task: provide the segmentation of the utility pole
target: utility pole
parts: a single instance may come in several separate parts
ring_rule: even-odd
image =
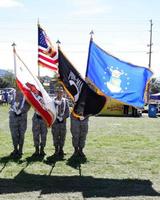
[[[151,68],[151,62],[152,48],[153,43],[152,42],[152,28],[153,24],[151,19],[150,22],[150,32],[149,30],[150,34],[150,42],[147,46],[149,47],[149,53],[148,51],[149,57],[149,61],[148,66],[150,70]],[[150,95],[150,81],[148,82],[147,95],[147,103],[149,103]]]
[[[151,61],[152,47],[153,43],[152,42],[152,28],[153,24],[151,19],[150,21],[150,42],[147,46],[149,47],[149,53],[148,51],[149,55],[149,63],[148,66],[150,70],[151,67]]]

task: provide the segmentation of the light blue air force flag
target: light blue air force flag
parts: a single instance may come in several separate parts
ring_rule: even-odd
[[[103,50],[98,46],[91,40],[89,50],[87,67],[86,76],[90,81],[106,95],[118,100],[124,103],[137,107],[143,107],[144,103],[144,94],[148,80],[149,80],[153,73],[148,69],[144,67],[137,66],[120,60],[117,58],[110,55]]]

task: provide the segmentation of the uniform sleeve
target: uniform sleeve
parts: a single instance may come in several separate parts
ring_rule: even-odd
[[[65,110],[64,117],[64,118],[68,118],[70,113],[69,112],[69,104],[67,98],[65,102],[66,102]]]
[[[29,110],[31,106],[25,99],[24,105],[22,109],[22,113],[27,113]]]

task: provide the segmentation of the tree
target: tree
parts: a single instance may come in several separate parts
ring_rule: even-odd
[[[11,87],[15,87],[16,85],[15,79],[13,75],[11,74],[7,74],[9,75],[5,75],[5,76],[0,78],[0,88]]]
[[[4,78],[0,78],[0,88],[3,88],[8,87],[8,83]]]
[[[160,79],[154,78],[152,78],[150,82],[150,93],[152,94],[159,93],[160,91]]]

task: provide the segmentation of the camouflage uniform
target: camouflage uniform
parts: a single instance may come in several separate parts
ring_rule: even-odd
[[[52,126],[52,130],[53,140],[53,144],[55,147],[55,154],[64,155],[63,148],[65,142],[66,132],[66,118],[70,117],[69,116],[69,107],[68,102],[66,98],[62,98],[60,103],[59,104],[56,97],[55,100],[55,104],[57,112],[57,117],[53,125]]]
[[[32,119],[32,127],[33,137],[35,149],[36,150],[35,153],[37,156],[39,153],[42,155],[45,155],[44,148],[46,144],[46,140],[47,134],[48,131],[47,126],[45,122],[39,114],[35,112]],[[40,148],[40,152],[39,151],[39,146]]]
[[[74,155],[76,155],[85,156],[83,152],[83,149],[85,146],[86,137],[88,132],[88,123],[89,119],[88,117],[82,120],[75,118],[72,114],[71,117],[71,128],[72,140],[72,144],[75,150]]]
[[[10,103],[11,105],[9,112],[9,125],[11,133],[14,150],[11,154],[11,155],[15,156],[16,155],[22,155],[22,151],[24,142],[24,135],[27,128],[27,113],[30,107],[30,105],[26,102],[24,97],[22,93],[20,91],[16,91],[12,98]]]

